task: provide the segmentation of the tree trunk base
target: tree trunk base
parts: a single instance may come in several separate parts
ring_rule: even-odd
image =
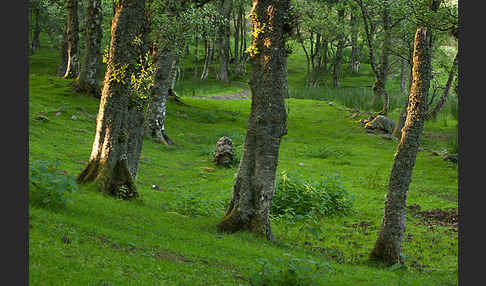
[[[171,100],[172,100],[181,105],[187,106],[187,104],[185,104],[175,92],[173,89],[169,89],[168,94],[168,99]]]
[[[263,220],[257,215],[252,216],[249,221],[245,221],[241,216],[239,210],[234,209],[228,214],[226,214],[222,221],[219,223],[217,225],[218,230],[224,233],[232,233],[243,230],[246,230],[257,235],[257,236],[264,237],[268,240],[274,241],[274,239],[270,226]]]
[[[162,130],[160,136],[158,136],[154,138],[152,138],[153,141],[160,144],[167,145],[167,146],[174,145],[174,143],[165,132],[166,131]]]
[[[397,250],[396,246],[386,244],[384,241],[379,238],[376,243],[375,246],[370,255],[370,260],[383,262],[387,265],[392,265],[398,263],[403,263],[403,261],[400,253],[397,252]]]
[[[76,177],[76,182],[79,184],[93,183],[99,192],[106,193],[114,197],[129,200],[139,196],[137,189],[132,176],[129,170],[127,160],[125,157],[118,161],[118,162],[114,168],[108,163],[102,163],[95,161],[90,161],[83,171]]]

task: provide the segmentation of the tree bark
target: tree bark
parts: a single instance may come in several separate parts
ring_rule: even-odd
[[[360,51],[358,45],[359,22],[359,19],[354,8],[351,11],[351,15],[350,19],[351,23],[351,46],[352,46],[351,50],[350,65],[352,73],[356,74],[359,72],[360,62]]]
[[[251,55],[252,73],[250,84],[252,95],[252,101],[249,121],[242,158],[238,172],[234,182],[232,199],[223,219],[217,226],[221,231],[232,232],[245,229],[264,237],[269,240],[273,240],[269,219],[270,206],[274,191],[279,148],[282,136],[286,133],[286,125],[287,115],[284,100],[288,95],[287,69],[285,43],[285,36],[290,0],[253,0],[253,6],[251,16],[254,32],[252,46],[257,49],[256,53]],[[261,32],[255,32],[261,27]]]
[[[206,80],[207,77],[209,72],[209,67],[211,60],[212,49],[211,42],[209,39],[205,39],[204,41],[205,45],[205,57],[203,69],[200,79],[201,81]]]
[[[430,82],[430,47],[429,45],[430,37],[428,29],[424,27],[420,27],[417,31],[415,37],[413,64],[413,81],[411,89],[408,107],[407,118],[403,130],[403,134],[395,155],[394,164],[390,176],[387,196],[386,197],[385,210],[380,233],[371,254],[371,258],[380,260],[389,265],[402,262],[401,255],[401,244],[405,228],[405,216],[407,196],[420,141],[420,136],[422,132],[427,109],[427,99]]]
[[[78,12],[78,0],[66,0],[67,20],[67,27],[66,31],[67,43],[67,64],[66,71],[63,77],[66,78],[77,78],[79,71],[79,35]]]
[[[68,51],[67,53],[68,48],[67,37],[67,27],[66,27],[63,34],[60,47],[61,48],[60,53],[60,62],[59,64],[57,73],[59,77],[63,77],[65,75],[67,67]]]
[[[101,65],[102,18],[103,14],[101,4],[101,0],[91,0],[87,2],[85,29],[85,54],[83,58],[79,74],[75,84],[77,90],[98,98],[101,97],[98,79],[99,72]]]
[[[403,95],[408,97],[408,91],[407,84],[408,76],[407,70],[408,72],[407,66],[408,68],[408,63],[406,59],[401,59],[401,63],[400,82],[400,88]]]
[[[336,50],[333,66],[333,74],[332,72],[333,85],[334,87],[338,87],[340,86],[340,82],[339,80],[341,75],[343,54],[344,46],[345,36],[342,32],[339,36],[338,44]],[[338,12],[338,18],[340,22],[344,22],[344,9],[340,9]]]
[[[140,55],[140,48],[134,39],[141,36],[144,20],[145,0],[121,0],[115,7],[115,14],[112,22],[110,50],[104,82],[98,115],[96,133],[89,162],[82,172],[76,177],[77,183],[86,183],[91,182],[97,187],[98,191],[129,199],[138,196],[135,180],[137,166],[141,148],[141,130],[138,126],[141,112],[133,97],[130,84],[130,77],[137,67],[136,63]]]
[[[155,66],[153,85],[150,94],[146,114],[146,119],[145,136],[149,137],[155,142],[167,145],[172,145],[173,143],[167,135],[165,131],[164,123],[166,114],[166,102],[169,90],[169,82],[171,67],[173,56],[171,52],[168,48],[159,48],[155,52],[155,57],[153,57],[153,63]]]
[[[40,21],[40,10],[38,6],[39,4],[32,8],[34,17],[33,16],[34,20],[33,34],[31,44],[31,54],[34,54],[36,50],[37,50],[41,47],[40,42],[40,34],[41,30]]]
[[[221,16],[223,16],[227,21],[226,23],[222,24],[218,27],[218,35],[216,39],[216,46],[218,51],[219,57],[219,67],[218,78],[221,82],[226,84],[229,83],[229,67],[230,31],[230,19],[232,8],[232,0],[218,0],[218,10]]]

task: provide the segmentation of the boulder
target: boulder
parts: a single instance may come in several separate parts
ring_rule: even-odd
[[[229,137],[223,136],[217,141],[216,146],[215,154],[214,155],[213,160],[216,164],[217,165],[226,165],[230,164],[233,158],[234,150],[233,151],[232,141]]]
[[[382,115],[377,115],[374,119],[370,121],[365,124],[365,128],[368,129],[380,131],[386,134],[391,134],[393,131],[395,127],[395,123],[393,121],[386,117]]]

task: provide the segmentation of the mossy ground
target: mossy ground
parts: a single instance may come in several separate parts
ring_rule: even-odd
[[[29,285],[247,285],[250,275],[259,269],[258,259],[283,257],[284,253],[329,263],[334,271],[328,275],[327,285],[457,285],[458,236],[450,227],[438,226],[428,227],[420,224],[420,219],[409,214],[403,249],[409,268],[395,270],[369,262],[368,257],[378,233],[383,213],[387,183],[398,143],[367,134],[341,104],[329,105],[324,101],[291,98],[286,101],[289,107],[288,132],[281,144],[278,171],[286,170],[300,173],[309,178],[318,178],[323,175],[339,175],[344,186],[354,198],[354,212],[348,216],[323,219],[320,240],[312,239],[310,234],[299,231],[299,225],[287,227],[284,223],[271,222],[277,243],[272,244],[243,231],[229,235],[218,233],[216,227],[229,200],[236,170],[215,167],[210,156],[218,139],[224,135],[231,137],[237,149],[243,144],[250,107],[250,100],[206,100],[192,97],[184,91],[198,88],[201,94],[210,95],[238,92],[247,88],[237,84],[226,87],[213,83],[206,85],[194,81],[184,87],[179,86],[179,92],[187,107],[169,102],[166,123],[167,133],[177,145],[167,147],[145,139],[136,183],[142,198],[130,202],[118,200],[83,187],[73,198],[73,203],[58,211],[29,207]],[[57,54],[48,49],[42,49],[30,58],[29,95],[29,160],[59,160],[60,168],[76,176],[87,163],[94,138],[96,122],[94,116],[98,111],[98,100],[72,91],[70,81],[55,77]],[[420,152],[417,158],[407,204],[418,204],[424,210],[438,208],[445,209],[457,207],[457,167],[428,152]],[[437,122],[426,122],[422,147],[436,150],[448,146],[448,141],[454,133],[456,121],[445,112]],[[303,65],[291,57],[289,61],[289,80],[291,84],[299,82]],[[342,152],[343,156],[321,158],[317,156],[323,146]],[[363,75],[356,83],[351,76],[343,79],[343,84],[360,86],[363,81],[373,82],[370,76]],[[47,121],[35,119],[40,113],[47,117]],[[396,119],[398,110],[389,115]],[[153,184],[159,186],[160,190],[151,189]]]

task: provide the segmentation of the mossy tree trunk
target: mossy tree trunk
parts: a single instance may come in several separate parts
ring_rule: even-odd
[[[67,64],[65,73],[63,77],[66,78],[77,78],[79,71],[79,35],[78,12],[78,0],[66,0],[67,20],[67,27],[66,31],[67,43]]]
[[[374,247],[370,255],[372,259],[380,260],[389,265],[402,262],[401,255],[401,242],[405,231],[406,209],[406,201],[418,150],[427,110],[427,99],[430,82],[431,61],[430,52],[430,35],[427,27],[421,27],[417,29],[415,37],[413,61],[413,71],[412,73],[413,81],[410,94],[406,121],[402,131],[402,137],[396,152],[392,169],[390,176],[385,206],[385,211],[379,235]]]
[[[284,99],[288,96],[287,67],[284,35],[286,31],[290,1],[264,0],[254,0],[251,16],[254,31],[257,35],[253,37],[252,48],[255,52],[251,55],[252,73],[250,84],[252,95],[252,102],[242,159],[234,182],[232,198],[223,219],[218,225],[219,230],[226,232],[233,232],[241,230],[247,230],[262,236],[268,239],[273,240],[269,219],[269,211],[274,192],[279,149],[282,136],[286,133],[286,124],[287,116]]]
[[[78,77],[75,83],[76,88],[80,91],[98,98],[101,97],[98,79],[99,72],[101,65],[101,52],[102,30],[102,21],[103,13],[101,5],[101,0],[91,0],[87,2],[85,29],[85,52]]]
[[[123,198],[133,198],[139,196],[134,180],[138,162],[139,150],[141,150],[141,117],[143,121],[140,108],[134,100],[130,83],[130,76],[137,68],[137,61],[140,55],[140,48],[135,39],[140,39],[142,35],[144,20],[145,0],[120,0],[115,7],[115,14],[112,22],[110,50],[98,114],[96,132],[91,154],[88,164],[77,177],[77,183],[86,183],[93,182],[99,191],[117,196],[121,194],[123,188]]]
[[[156,142],[167,145],[172,145],[173,143],[167,135],[165,131],[164,123],[166,115],[166,103],[168,95],[171,66],[173,55],[169,48],[165,47],[159,47],[154,51],[153,64],[155,67],[153,82],[149,97],[149,101],[146,113],[146,120],[145,135]]]

